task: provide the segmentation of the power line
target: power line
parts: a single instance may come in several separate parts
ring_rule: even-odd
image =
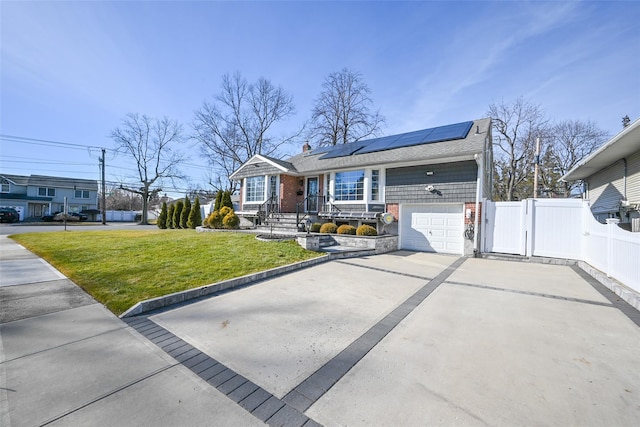
[[[21,143],[39,145],[56,145],[68,147],[79,147],[73,149],[84,149],[91,148],[102,149],[102,147],[88,145],[69,143],[65,142],[48,140],[32,138],[17,136],[12,135],[0,134],[0,140]]]

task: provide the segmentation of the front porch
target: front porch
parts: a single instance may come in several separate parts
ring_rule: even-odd
[[[251,222],[254,227],[269,231],[276,231],[282,234],[305,231],[310,224],[317,223],[333,222],[337,225],[348,224],[357,228],[364,223],[378,228],[379,223],[378,219],[384,211],[384,205],[380,204],[372,205],[363,205],[353,204],[346,206],[339,206],[330,202],[326,196],[314,195],[304,198],[295,204],[295,209],[286,209],[290,204],[282,203],[275,196],[260,205],[249,207],[253,209],[236,211],[237,215]],[[362,210],[369,208],[373,210]]]

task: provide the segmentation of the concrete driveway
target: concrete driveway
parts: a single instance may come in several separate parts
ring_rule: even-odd
[[[322,425],[582,425],[636,425],[640,415],[640,319],[637,312],[575,267],[452,257],[425,253],[400,252],[372,257],[335,261],[269,280],[247,288],[150,316],[149,320],[188,343],[237,375],[236,388],[242,380],[266,392],[261,396],[276,414],[263,420],[277,424],[279,411],[289,408]]]
[[[475,259],[402,251],[384,255],[331,261],[188,304],[121,321],[91,301],[34,318],[13,317],[0,326],[0,415],[12,425],[148,425],[236,425],[261,424],[296,426],[335,425],[389,426],[444,425],[599,425],[635,426],[640,418],[640,314],[576,267]],[[4,299],[11,298],[12,313],[17,313],[22,296],[10,297],[17,284],[0,287]],[[47,280],[58,287],[61,278],[50,276]],[[5,262],[24,257],[17,253]]]

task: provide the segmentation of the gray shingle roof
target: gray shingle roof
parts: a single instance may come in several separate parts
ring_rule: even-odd
[[[490,119],[486,118],[474,121],[473,125],[466,138],[462,139],[432,143],[362,154],[356,154],[349,156],[326,159],[320,159],[323,153],[314,154],[313,151],[299,154],[289,159],[290,162],[298,173],[306,173],[349,168],[380,165],[390,165],[396,163],[404,163],[416,161],[422,161],[426,163],[439,163],[472,159],[475,154],[482,153],[485,147],[485,138],[490,132]]]
[[[474,155],[482,153],[485,149],[485,138],[491,135],[491,122],[490,117],[473,121],[473,125],[466,138],[462,139],[430,143],[363,154],[354,154],[349,156],[321,159],[325,151],[318,152],[308,151],[293,156],[285,161],[265,156],[261,156],[288,170],[288,174],[299,175],[360,167],[381,166],[388,166],[419,161],[425,164],[432,164],[468,160],[473,159]],[[255,155],[233,173],[233,180],[268,173],[277,172],[273,166],[259,161]],[[358,144],[366,144],[368,141],[358,141]]]

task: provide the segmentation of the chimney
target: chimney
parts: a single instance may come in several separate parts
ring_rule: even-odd
[[[308,142],[307,142],[303,145],[302,150],[303,153],[311,150],[311,147]]]

